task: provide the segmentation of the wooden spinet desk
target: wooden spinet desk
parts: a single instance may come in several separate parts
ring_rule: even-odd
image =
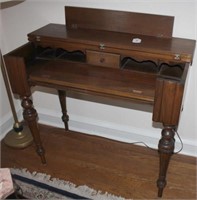
[[[28,34],[28,43],[4,56],[9,77],[13,93],[18,94],[22,100],[22,106],[24,109],[23,115],[28,124],[33,136],[37,148],[37,152],[44,164],[46,161],[44,151],[40,137],[37,121],[37,113],[30,98],[31,94],[31,87],[37,85],[49,87],[57,89],[63,114],[62,118],[64,122],[66,131],[69,129],[68,124],[69,117],[68,117],[65,100],[66,96],[66,91],[74,91],[86,93],[91,95],[108,97],[128,100],[134,102],[153,105],[153,121],[162,123],[164,127],[162,131],[162,136],[158,146],[160,158],[160,168],[159,177],[157,181],[158,191],[158,196],[161,197],[164,188],[166,184],[166,175],[169,162],[174,149],[174,136],[178,125],[181,108],[185,82],[187,75],[188,67],[192,62],[195,46],[195,40],[184,39],[172,37],[173,22],[175,18],[167,16],[145,14],[96,9],[69,7],[65,7],[66,19],[66,25],[52,24],[47,25],[33,32]]]

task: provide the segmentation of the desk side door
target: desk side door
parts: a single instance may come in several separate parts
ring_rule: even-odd
[[[20,47],[5,55],[4,56],[5,63],[11,87],[13,93],[18,95],[21,96],[30,96],[31,94],[30,87],[28,83],[28,79],[27,72],[26,67],[27,69],[26,61],[32,56],[33,52],[32,45],[29,43],[26,44]]]

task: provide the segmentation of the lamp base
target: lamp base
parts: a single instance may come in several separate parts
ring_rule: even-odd
[[[33,138],[28,127],[26,126],[22,126],[21,124],[17,123],[15,123],[13,128],[14,129],[9,132],[8,133],[3,140],[6,145],[10,147],[17,148],[24,148],[32,144],[33,140]]]

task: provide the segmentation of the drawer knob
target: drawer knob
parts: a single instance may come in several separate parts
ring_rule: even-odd
[[[104,63],[105,62],[105,58],[100,58],[100,63]]]

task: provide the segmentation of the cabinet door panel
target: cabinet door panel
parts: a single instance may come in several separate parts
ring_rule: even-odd
[[[13,93],[22,96],[27,96],[31,94],[30,89],[28,82],[28,79],[26,71],[27,64],[26,63],[30,60],[31,60],[34,53],[32,52],[34,51],[32,45],[29,43],[26,44],[16,49],[9,53],[4,56],[6,67],[10,83],[12,90]]]

